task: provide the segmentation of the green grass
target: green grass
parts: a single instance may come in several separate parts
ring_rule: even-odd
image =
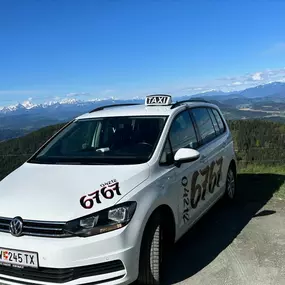
[[[253,164],[246,167],[239,169],[239,176],[243,176],[248,175],[247,183],[253,187],[258,188],[262,191],[267,191],[267,188],[271,188],[272,184],[276,185],[273,196],[280,199],[285,199],[285,165],[274,166],[262,165]],[[253,178],[258,176],[261,178],[257,180]],[[261,179],[261,181],[257,181]]]

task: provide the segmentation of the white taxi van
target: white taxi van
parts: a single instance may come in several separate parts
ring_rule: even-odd
[[[142,105],[126,104],[100,107],[75,119],[63,128],[40,149],[24,164],[0,182],[0,283],[7,284],[41,285],[62,284],[74,285],[83,284],[129,284],[136,281],[140,284],[161,284],[163,262],[167,248],[179,239],[222,197],[230,200],[234,199],[236,191],[236,162],[231,133],[218,107],[202,100],[191,100],[173,103],[170,95],[149,95]]]

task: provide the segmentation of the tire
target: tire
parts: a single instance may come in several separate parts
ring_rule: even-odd
[[[237,187],[235,170],[234,172],[233,167],[230,166],[228,171],[226,181],[225,198],[226,200],[231,201],[235,200],[236,197]]]
[[[163,227],[160,216],[159,214],[155,214],[148,223],[145,230],[142,241],[141,250],[140,260],[139,265],[139,276],[136,284],[145,285],[157,285],[161,284],[162,262],[162,258],[164,250],[163,241]]]

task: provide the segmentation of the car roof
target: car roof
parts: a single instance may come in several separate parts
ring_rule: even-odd
[[[112,106],[113,105],[103,106],[98,108],[88,113],[82,115],[76,118],[78,120],[83,119],[87,119],[107,117],[113,117],[136,116],[169,116],[174,113],[178,113],[180,110],[185,109],[186,106],[193,108],[194,107],[218,107],[208,102],[200,101],[187,102],[181,101],[183,102],[177,102],[173,104],[164,106],[148,106],[144,104],[138,104],[128,105],[120,104]]]

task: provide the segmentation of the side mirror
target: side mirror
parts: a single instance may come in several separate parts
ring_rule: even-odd
[[[174,157],[175,165],[179,167],[183,163],[191,162],[195,161],[200,157],[200,153],[197,151],[193,149],[187,148],[180,148],[176,153]]]

